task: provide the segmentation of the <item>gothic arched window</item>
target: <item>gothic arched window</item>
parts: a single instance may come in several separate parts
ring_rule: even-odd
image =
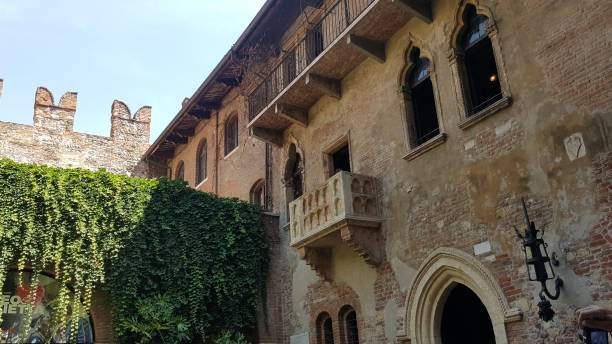
[[[317,318],[316,324],[317,326],[317,344],[334,344],[333,330],[333,326],[331,316],[326,312],[322,312]]]
[[[470,97],[470,110],[468,115],[474,114],[492,104],[502,98],[502,92],[499,80],[499,75],[493,50],[492,43],[486,31],[485,26],[490,20],[487,16],[477,14],[474,6],[468,5],[465,10],[464,15],[465,30],[459,42],[464,54],[464,62],[468,81]]]
[[[341,335],[341,344],[359,344],[358,327],[357,322],[356,311],[350,306],[348,305],[343,307],[340,311],[339,316]]]
[[[404,89],[408,98],[407,105],[412,104],[411,108],[407,109],[409,128],[410,126],[411,146],[414,147],[419,146],[440,133],[433,86],[429,71],[431,64],[427,58],[421,57],[419,48],[413,48],[410,54],[410,59],[413,65],[406,78],[406,84]]]
[[[238,116],[235,114],[230,117],[230,118],[226,120],[224,131],[225,143],[225,155],[226,155],[233,151],[238,145]]]
[[[207,143],[206,139],[201,141],[198,147],[196,161],[196,185],[197,185],[204,181],[207,177]]]

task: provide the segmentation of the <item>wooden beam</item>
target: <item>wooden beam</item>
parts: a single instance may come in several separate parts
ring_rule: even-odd
[[[425,22],[431,24],[433,20],[431,8],[431,0],[390,0],[394,3],[401,6]]]
[[[308,126],[308,110],[290,105],[284,104],[278,104],[278,102],[275,106],[275,113],[281,117],[304,127]]]
[[[202,107],[198,105],[197,105],[188,110],[188,114],[197,118],[198,119],[210,119],[213,110],[208,108]]]
[[[306,75],[305,84],[310,87],[331,97],[339,99],[341,98],[341,84],[340,80],[325,77],[315,74],[310,73]]]
[[[188,139],[184,137],[173,136],[169,136],[165,139],[168,141],[177,144],[186,144],[188,141]]]
[[[176,130],[175,133],[182,137],[191,137],[195,135],[195,129],[193,128],[186,128],[184,129]]]
[[[368,39],[363,37],[350,34],[347,39],[347,44],[352,47],[359,51],[376,60],[381,63],[384,63],[386,59],[385,48],[385,43]]]
[[[221,104],[217,102],[203,102],[201,101],[196,103],[197,107],[200,108],[208,110],[216,110],[220,108],[221,106]]]
[[[217,79],[217,81],[226,85],[227,86],[235,87],[240,85],[241,81],[242,78],[228,77],[224,77],[226,78],[221,78]]]
[[[272,129],[260,127],[251,127],[251,135],[264,142],[275,145],[281,147],[283,143],[283,133],[280,131]]]

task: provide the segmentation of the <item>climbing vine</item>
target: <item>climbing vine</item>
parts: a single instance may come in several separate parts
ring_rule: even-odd
[[[105,290],[111,295],[115,333],[120,342],[145,342],[138,324],[164,321],[181,327],[168,329],[163,335],[179,333],[179,337],[169,340],[176,343],[211,338],[225,331],[240,331],[254,324],[256,307],[267,269],[267,248],[259,207],[234,199],[227,199],[190,189],[181,181],[138,179],[115,175],[102,171],[94,172],[78,169],[60,169],[43,166],[18,164],[5,159],[0,161],[0,291],[8,268],[31,269],[33,273],[29,280],[28,296],[24,303],[35,303],[37,276],[42,271],[53,273],[59,286],[58,299],[54,309],[53,327],[78,326],[77,316],[89,310],[94,291]],[[151,300],[159,300],[162,294],[164,302],[172,304],[172,311],[156,312]],[[170,319],[150,319],[156,314]],[[148,335],[153,343],[156,339],[153,334]]]

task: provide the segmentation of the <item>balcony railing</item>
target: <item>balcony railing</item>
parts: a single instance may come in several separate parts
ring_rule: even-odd
[[[324,12],[324,16],[309,29],[304,37],[295,47],[287,53],[281,61],[248,97],[249,111],[249,123],[253,119],[320,55],[335,39],[339,37],[349,25],[375,1],[373,0],[339,0]]]
[[[291,246],[298,246],[312,241],[317,237],[324,235],[335,225],[345,220],[352,220],[359,221],[362,226],[371,221],[372,227],[377,227],[382,221],[377,203],[376,184],[374,177],[355,174],[343,171],[336,174],[315,190],[301,196],[289,204]]]

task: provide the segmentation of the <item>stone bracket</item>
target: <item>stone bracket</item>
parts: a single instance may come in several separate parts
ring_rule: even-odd
[[[319,277],[327,281],[331,281],[331,248],[317,248],[304,246],[304,247],[299,248],[299,254],[301,259],[305,260],[307,264],[316,272]]]
[[[275,113],[281,117],[304,127],[308,126],[308,110],[294,106],[285,104],[280,104],[276,103],[275,106]]]
[[[267,143],[275,145],[281,147],[283,143],[283,135],[281,131],[268,128],[258,127],[251,127],[251,135],[260,140]]]
[[[317,91],[321,92],[324,94],[337,99],[341,99],[341,84],[340,80],[325,77],[315,74],[310,73],[306,75],[305,84],[310,87]]]
[[[340,233],[343,242],[353,249],[357,254],[363,258],[365,262],[371,265],[378,265],[383,262],[384,254],[384,250],[380,236],[379,228],[375,227],[370,227],[355,225],[349,223],[341,228]]]
[[[406,9],[414,15],[425,22],[431,24],[433,20],[431,8],[431,4],[430,0],[390,0],[394,3]]]
[[[371,40],[367,38],[355,35],[350,35],[347,39],[347,45],[351,46],[355,48],[359,51],[374,59],[380,63],[384,63],[386,59],[385,47],[385,43],[377,41]]]

